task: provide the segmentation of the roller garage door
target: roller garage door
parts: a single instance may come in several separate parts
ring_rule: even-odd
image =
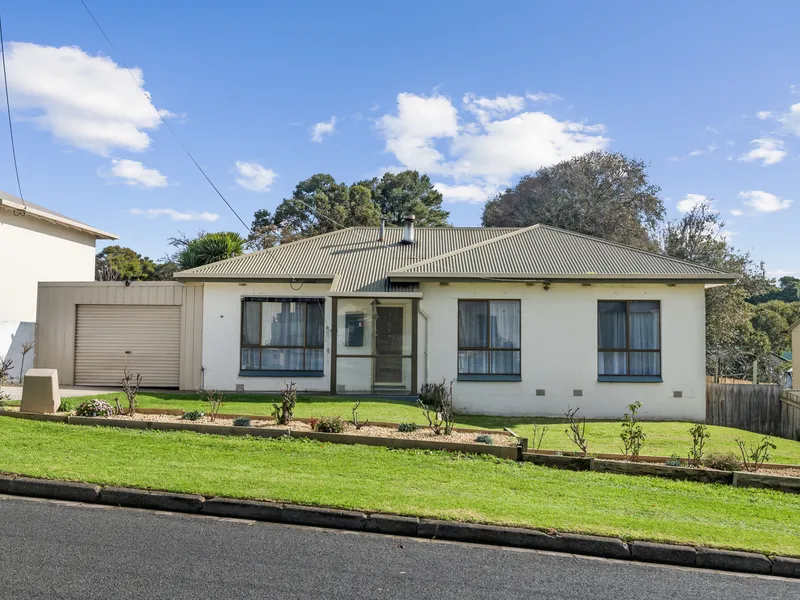
[[[118,385],[125,368],[142,374],[142,387],[179,387],[181,306],[117,305],[78,305],[76,318],[75,365],[75,385]]]

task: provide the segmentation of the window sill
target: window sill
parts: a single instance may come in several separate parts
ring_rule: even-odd
[[[457,381],[478,381],[501,382],[518,382],[522,380],[521,375],[511,375],[489,374],[461,374],[457,376]]]
[[[239,375],[241,377],[324,377],[324,371],[303,371],[281,370],[240,370]]]
[[[617,382],[636,383],[662,383],[663,381],[662,376],[658,375],[629,375],[625,376],[615,375],[598,375],[598,382],[609,382],[613,383]]]

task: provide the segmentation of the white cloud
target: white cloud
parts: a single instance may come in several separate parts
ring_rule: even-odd
[[[562,99],[557,94],[544,92],[538,92],[536,93],[529,93],[525,95],[527,99],[533,102],[549,102]]]
[[[126,159],[112,159],[110,169],[100,169],[99,174],[104,177],[122,179],[126,185],[150,189],[157,188],[166,187],[168,183],[167,177],[163,175],[156,169],[145,167],[142,162]]]
[[[779,120],[783,126],[787,131],[796,135],[800,136],[800,103],[796,103],[791,106],[788,111],[780,116]]]
[[[707,196],[699,194],[688,193],[684,199],[680,200],[677,204],[677,210],[682,213],[687,213],[696,207],[708,200]]]
[[[734,217],[739,217],[744,215],[744,211],[743,210],[734,208],[730,210],[730,214]]]
[[[161,123],[158,112],[132,79],[143,84],[142,70],[138,68],[126,70],[106,56],[93,56],[76,47],[53,47],[24,42],[11,42],[9,47],[7,64],[12,106],[18,118],[31,121],[64,143],[105,156],[115,149],[143,151],[152,143],[147,131],[155,129]]]
[[[277,177],[274,170],[264,167],[258,163],[252,162],[236,161],[235,168],[238,175],[236,182],[239,186],[250,191],[259,192],[269,192]]]
[[[782,277],[789,276],[796,276],[800,271],[790,271],[779,269],[772,271],[767,271],[767,275],[772,278],[778,279]]]
[[[719,147],[715,144],[709,144],[707,147],[690,151],[688,154],[681,156],[675,156],[668,159],[671,161],[680,161],[715,152]]]
[[[473,184],[451,185],[443,183],[435,183],[434,188],[442,194],[445,202],[456,203],[456,202],[477,203],[482,203],[493,196],[499,191],[499,187],[495,186],[484,187],[480,185]]]
[[[771,138],[760,138],[750,141],[756,147],[739,157],[739,161],[750,162],[761,160],[763,166],[780,163],[787,154],[782,141]]]
[[[337,118],[333,115],[330,120],[326,122],[319,122],[313,125],[310,131],[311,137],[314,142],[321,143],[325,135],[331,135],[334,131]]]
[[[453,182],[443,183],[452,201],[478,201],[478,196],[487,197],[486,190],[494,190],[506,184],[514,177],[606,146],[609,140],[601,135],[605,126],[559,120],[543,112],[524,112],[524,100],[518,96],[483,98],[468,94],[464,96],[464,111],[460,113],[449,98],[438,94],[428,97],[402,92],[397,98],[397,113],[383,115],[376,124],[386,142],[386,150],[392,153],[404,167],[451,178]]]
[[[792,200],[787,199],[783,199],[777,196],[767,192],[754,190],[742,191],[737,195],[743,200],[745,205],[757,212],[764,213],[771,213],[787,209],[792,205]]]
[[[144,216],[151,219],[155,219],[164,216],[168,216],[171,220],[180,222],[187,221],[201,221],[212,222],[216,221],[221,217],[217,214],[208,212],[183,212],[170,208],[157,208],[145,209],[133,208],[128,211],[131,215]]]
[[[765,120],[769,119],[772,115],[773,114],[769,111],[760,111],[756,113],[756,117],[761,120]]]

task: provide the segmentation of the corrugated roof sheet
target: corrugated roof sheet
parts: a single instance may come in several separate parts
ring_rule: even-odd
[[[416,228],[415,244],[401,244],[402,228],[387,228],[385,242],[378,242],[378,227],[358,227],[346,229],[226,260],[176,274],[177,279],[226,279],[291,276],[302,279],[310,275],[333,277],[331,291],[368,293],[413,291],[418,288],[412,280],[414,276],[447,275],[457,276],[484,275],[573,277],[580,276],[618,276],[622,278],[685,277],[725,279],[722,272],[657,254],[642,251],[556,228],[538,225],[527,228]],[[391,274],[404,279],[403,283],[390,281]]]

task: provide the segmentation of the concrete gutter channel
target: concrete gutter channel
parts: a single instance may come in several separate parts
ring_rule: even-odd
[[[268,502],[235,499],[117,487],[102,487],[94,484],[33,478],[0,474],[0,494],[35,497],[92,504],[98,504],[297,525],[321,527],[354,531],[548,551],[661,564],[800,578],[800,559],[754,553],[638,541],[626,542],[618,538],[566,533],[551,534],[529,529],[434,520],[430,519]]]

